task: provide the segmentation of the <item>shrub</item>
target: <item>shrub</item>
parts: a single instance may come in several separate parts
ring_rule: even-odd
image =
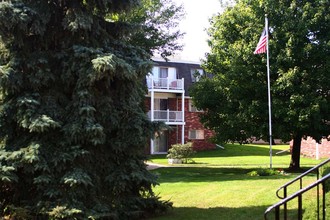
[[[270,176],[280,174],[280,172],[273,169],[265,168],[260,168],[256,170],[254,170],[252,171],[247,174],[247,175],[252,176]]]
[[[185,144],[176,144],[171,146],[171,147],[168,151],[167,158],[172,159],[181,159],[183,163],[188,163],[192,156],[195,152],[193,149],[192,144],[193,143],[189,142]]]
[[[255,170],[254,170],[250,172],[246,175],[253,176],[259,176],[258,172]]]

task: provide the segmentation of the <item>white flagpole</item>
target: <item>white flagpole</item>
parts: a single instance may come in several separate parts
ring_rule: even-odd
[[[271,101],[270,84],[270,75],[269,58],[269,48],[268,44],[269,40],[268,26],[268,22],[267,13],[265,16],[266,38],[266,42],[267,60],[267,75],[268,93],[268,102],[269,120],[269,136],[270,154],[270,169],[272,169],[272,127],[271,110]]]

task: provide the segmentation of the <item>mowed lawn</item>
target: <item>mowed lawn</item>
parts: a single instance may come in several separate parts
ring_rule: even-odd
[[[154,191],[163,200],[168,200],[173,202],[173,209],[165,215],[152,219],[162,220],[203,219],[207,220],[218,219],[225,220],[234,219],[238,220],[263,219],[263,214],[267,207],[279,201],[275,194],[277,188],[300,174],[298,173],[288,173],[285,175],[263,176],[250,176],[246,174],[261,167],[268,169],[270,165],[269,152],[269,146],[265,145],[242,145],[228,144],[222,149],[200,152],[193,157],[194,163],[179,165],[171,165],[151,171],[158,176],[160,185],[155,187]],[[285,152],[278,155],[275,153],[288,149],[289,145],[275,145],[273,148],[273,154],[272,161],[274,169],[278,170],[288,168],[290,161],[290,155]],[[305,158],[301,158],[301,165],[305,170],[322,161]],[[167,161],[165,154],[150,157],[151,162],[166,165]],[[304,179],[303,185],[307,185],[316,179],[315,175],[310,175]],[[308,201],[314,196],[312,192],[305,196],[305,204],[308,205]],[[291,193],[298,189],[298,183],[288,192]],[[293,202],[289,207],[296,208]]]

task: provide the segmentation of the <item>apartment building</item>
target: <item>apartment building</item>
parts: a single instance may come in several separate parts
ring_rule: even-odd
[[[148,116],[151,121],[161,121],[168,125],[169,129],[163,130],[157,134],[155,139],[150,140],[150,148],[148,149],[148,153],[153,154],[165,154],[172,144],[192,142],[195,150],[215,149],[215,144],[211,143],[208,139],[213,136],[213,132],[203,127],[199,120],[199,114],[202,114],[202,111],[195,108],[191,98],[189,95],[189,87],[191,86],[199,80],[201,76],[206,74],[198,63],[182,61],[171,61],[167,62],[154,59],[155,64],[151,72],[146,78],[146,82],[148,89],[148,93],[146,96],[146,104],[148,111]]]

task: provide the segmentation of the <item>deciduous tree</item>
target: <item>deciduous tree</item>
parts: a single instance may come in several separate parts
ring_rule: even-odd
[[[211,51],[207,56],[204,65],[205,70],[214,74],[214,78],[210,79],[205,78],[191,90],[197,108],[208,109],[202,117],[204,124],[216,131],[216,141],[240,141],[253,136],[268,140],[268,111],[267,98],[266,55],[252,55],[264,26],[264,16],[268,13],[270,38],[269,46],[270,58],[273,130],[274,137],[281,138],[285,140],[294,139],[290,168],[297,170],[300,166],[300,143],[303,136],[312,136],[317,140],[330,133],[329,117],[330,107],[330,80],[328,76],[330,53],[330,20],[329,11],[330,1],[310,1],[306,0],[302,1],[273,0],[269,1],[260,0],[256,1],[239,0],[235,6],[228,8],[224,13],[213,17],[209,31]]]

